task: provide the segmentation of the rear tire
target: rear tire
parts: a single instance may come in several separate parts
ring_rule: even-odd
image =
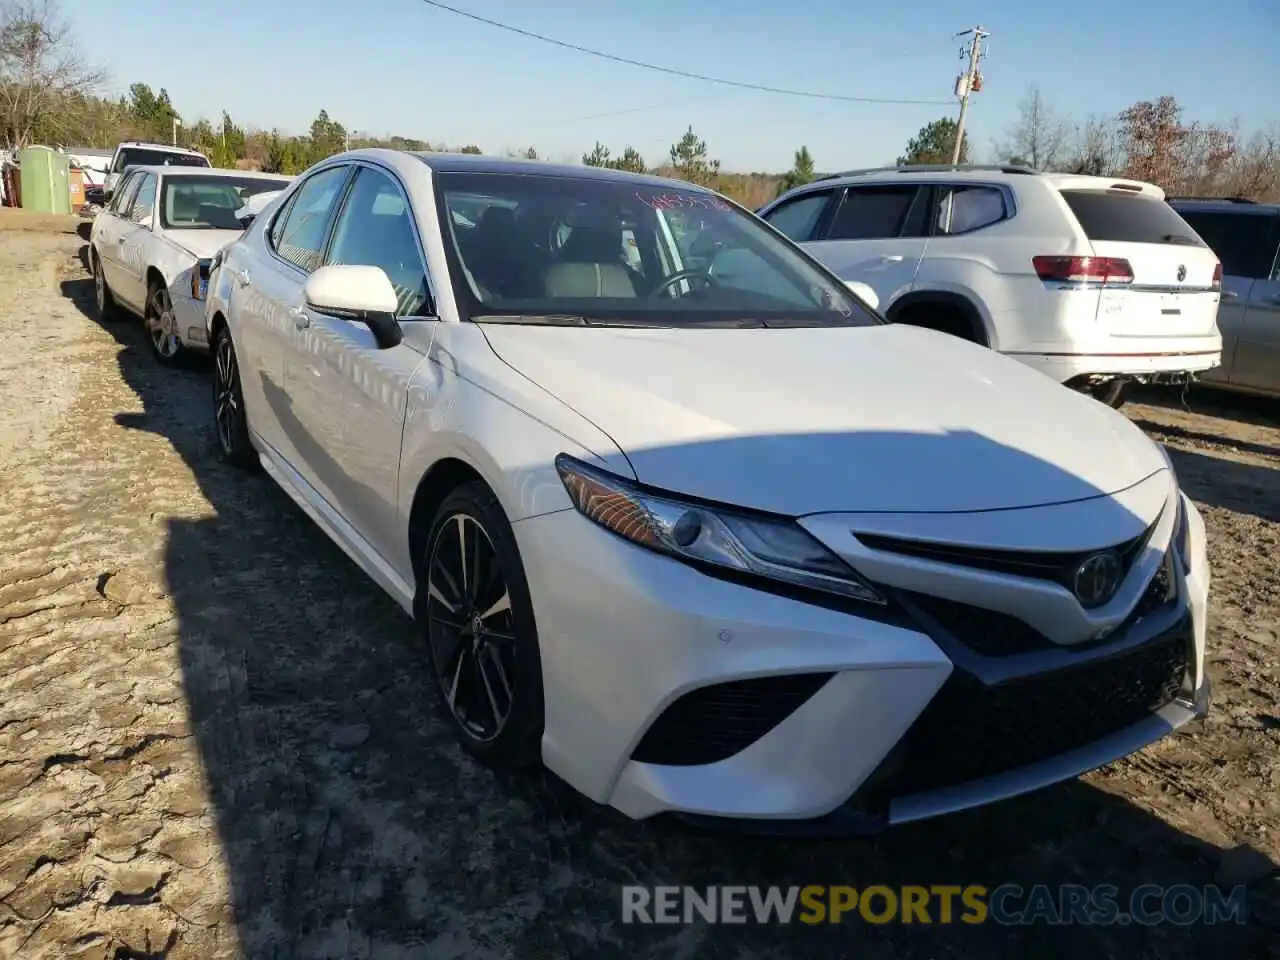
[[[463,749],[482,764],[498,770],[524,770],[539,764],[545,719],[541,661],[534,612],[523,567],[512,529],[494,493],[482,482],[472,480],[447,495],[434,516],[418,568],[419,616],[440,698],[440,707]]]
[[[216,333],[212,352],[214,363],[213,380],[214,424],[220,460],[244,470],[253,470],[261,464],[252,444],[243,401],[238,362],[229,328],[223,324]]]
[[[92,246],[90,246],[90,263],[95,289],[95,302],[99,320],[103,322],[111,322],[120,320],[122,312],[114,300],[102,269],[100,258]]]

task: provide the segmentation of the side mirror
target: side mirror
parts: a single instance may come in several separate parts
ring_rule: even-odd
[[[403,331],[395,315],[398,307],[398,298],[386,273],[380,267],[361,265],[331,265],[318,268],[305,282],[303,292],[306,305],[318,312],[362,323],[368,326],[379,348],[386,349],[398,345],[403,339]]]
[[[856,281],[845,281],[846,287],[859,299],[873,310],[878,310],[879,304],[878,296],[872,288],[867,284]]]

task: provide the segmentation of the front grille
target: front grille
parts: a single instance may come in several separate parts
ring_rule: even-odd
[[[900,590],[901,598],[973,652],[986,657],[1003,657],[1050,649],[1062,649],[1033,626],[1013,615],[953,600]],[[1167,607],[1172,601],[1168,596],[1170,588],[1170,554],[1166,554],[1126,622],[1126,626]],[[1097,644],[1085,643],[1070,646],[1065,649],[1086,650]],[[1116,638],[1112,634],[1105,641],[1112,642]]]
[[[1185,621],[1172,630],[1135,650],[992,686],[985,685],[970,674],[956,670],[871,779],[877,793],[900,797],[962,784],[1029,765],[1084,746],[1141,721],[1179,695],[1189,661],[1189,628]]]
[[[1119,555],[1122,571],[1125,576],[1155,528],[1155,521],[1140,536],[1116,545],[1083,551],[1033,551],[978,548],[909,540],[884,535],[854,532],[855,537],[868,548],[929,560],[1035,579],[1048,580],[1073,590],[1076,570],[1085,559],[1099,552],[1112,549]]]
[[[638,762],[681,766],[713,763],[731,757],[755,742],[792,714],[830,680],[833,672],[755,678],[712,685],[694,690],[677,699],[653,723],[631,755]]]

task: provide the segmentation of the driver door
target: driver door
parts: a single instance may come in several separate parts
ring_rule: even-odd
[[[388,349],[380,349],[367,325],[301,307],[303,319],[294,332],[285,379],[290,403],[306,433],[306,452],[300,462],[307,480],[391,567],[403,552],[404,532],[397,499],[401,446],[409,383],[425,356],[409,340]],[[399,296],[398,318],[403,325],[436,323],[426,266],[410,203],[400,183],[387,171],[360,164],[337,216],[324,264],[377,266],[385,272]]]

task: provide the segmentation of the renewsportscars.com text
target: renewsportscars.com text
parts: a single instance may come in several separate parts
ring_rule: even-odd
[[[799,923],[814,924],[853,922],[883,924],[1126,925],[1246,923],[1246,888],[1143,885],[1124,895],[1113,885],[1023,886],[1005,883],[992,888],[979,885],[884,886],[807,885],[802,887],[716,886],[701,888],[670,886],[627,886],[622,888],[622,919],[624,923],[664,924],[711,923]]]

